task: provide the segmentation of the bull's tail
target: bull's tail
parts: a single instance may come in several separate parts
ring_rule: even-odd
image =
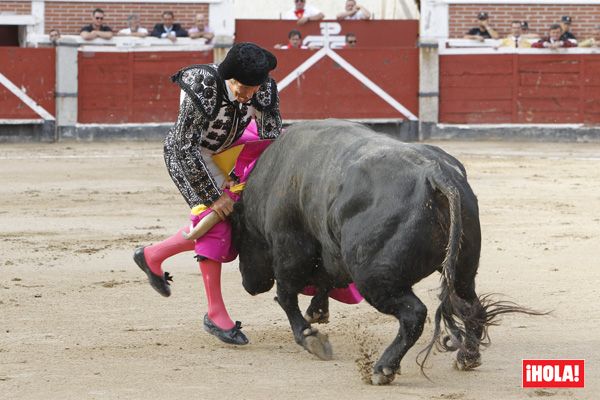
[[[488,294],[470,299],[464,299],[457,294],[455,285],[457,264],[461,243],[462,234],[461,197],[458,188],[446,179],[438,175],[430,178],[433,188],[440,191],[447,199],[450,219],[448,234],[448,240],[445,257],[442,262],[441,292],[439,296],[441,302],[436,312],[434,322],[434,334],[432,340],[419,354],[417,361],[423,373],[425,363],[435,344],[440,351],[450,351],[461,350],[467,353],[476,349],[481,345],[486,346],[490,344],[487,327],[498,324],[500,315],[508,313],[522,313],[530,315],[545,315],[549,312],[540,312],[522,307],[515,303],[508,301],[496,301]],[[442,337],[441,321],[443,321],[446,334]]]

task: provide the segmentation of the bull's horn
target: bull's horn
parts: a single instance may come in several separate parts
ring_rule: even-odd
[[[182,231],[183,237],[188,240],[196,240],[201,237],[205,234],[214,226],[221,221],[220,217],[216,214],[217,213],[213,211],[200,220],[198,223],[189,233]]]

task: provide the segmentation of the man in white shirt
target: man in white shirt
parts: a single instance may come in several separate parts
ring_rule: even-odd
[[[206,43],[210,43],[210,41],[215,37],[213,30],[207,25],[206,16],[203,14],[196,14],[195,19],[195,24],[188,30],[188,34],[190,38],[194,39],[198,38],[202,38],[206,39]]]
[[[294,0],[296,6],[282,15],[282,19],[293,20],[297,20],[297,25],[303,25],[310,21],[316,21],[324,19],[324,15],[321,11],[314,7],[306,4],[306,0]]]
[[[514,20],[511,24],[511,34],[505,38],[500,42],[500,47],[521,48],[531,48],[531,43],[521,35],[522,30],[521,25],[521,21]]]
[[[148,30],[140,26],[139,15],[133,14],[127,17],[128,28],[122,29],[118,32],[118,36],[127,36],[146,37],[148,34]]]
[[[355,0],[347,0],[345,6],[345,11],[337,15],[337,20],[367,20],[371,18],[371,13],[363,6],[357,4]]]

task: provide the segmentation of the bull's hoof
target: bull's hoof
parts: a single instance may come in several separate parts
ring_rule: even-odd
[[[460,371],[467,371],[472,370],[478,367],[482,364],[481,357],[479,354],[473,355],[466,354],[459,352],[456,358],[453,363],[454,368]]]
[[[304,337],[302,341],[302,345],[308,352],[317,356],[322,360],[331,360],[333,356],[332,347],[328,340],[328,336],[319,332],[314,328],[308,328],[303,331]]]
[[[304,315],[304,319],[310,324],[315,323],[321,324],[325,324],[329,323],[329,313],[327,312],[321,313],[316,312],[312,313],[308,313]]]
[[[383,368],[381,372],[374,372],[371,378],[371,383],[374,385],[386,385],[391,383],[395,378],[395,373],[389,368]]]

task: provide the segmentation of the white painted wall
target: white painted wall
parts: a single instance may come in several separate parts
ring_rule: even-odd
[[[294,7],[294,0],[233,0],[235,9],[235,17],[239,19],[279,19],[281,14]],[[357,0],[358,4],[365,6],[370,11],[374,14],[375,19],[418,19],[419,14],[416,6],[413,0]],[[310,4],[319,9],[325,14],[325,19],[334,19],[338,13],[344,11],[345,0],[307,0],[306,4]]]

